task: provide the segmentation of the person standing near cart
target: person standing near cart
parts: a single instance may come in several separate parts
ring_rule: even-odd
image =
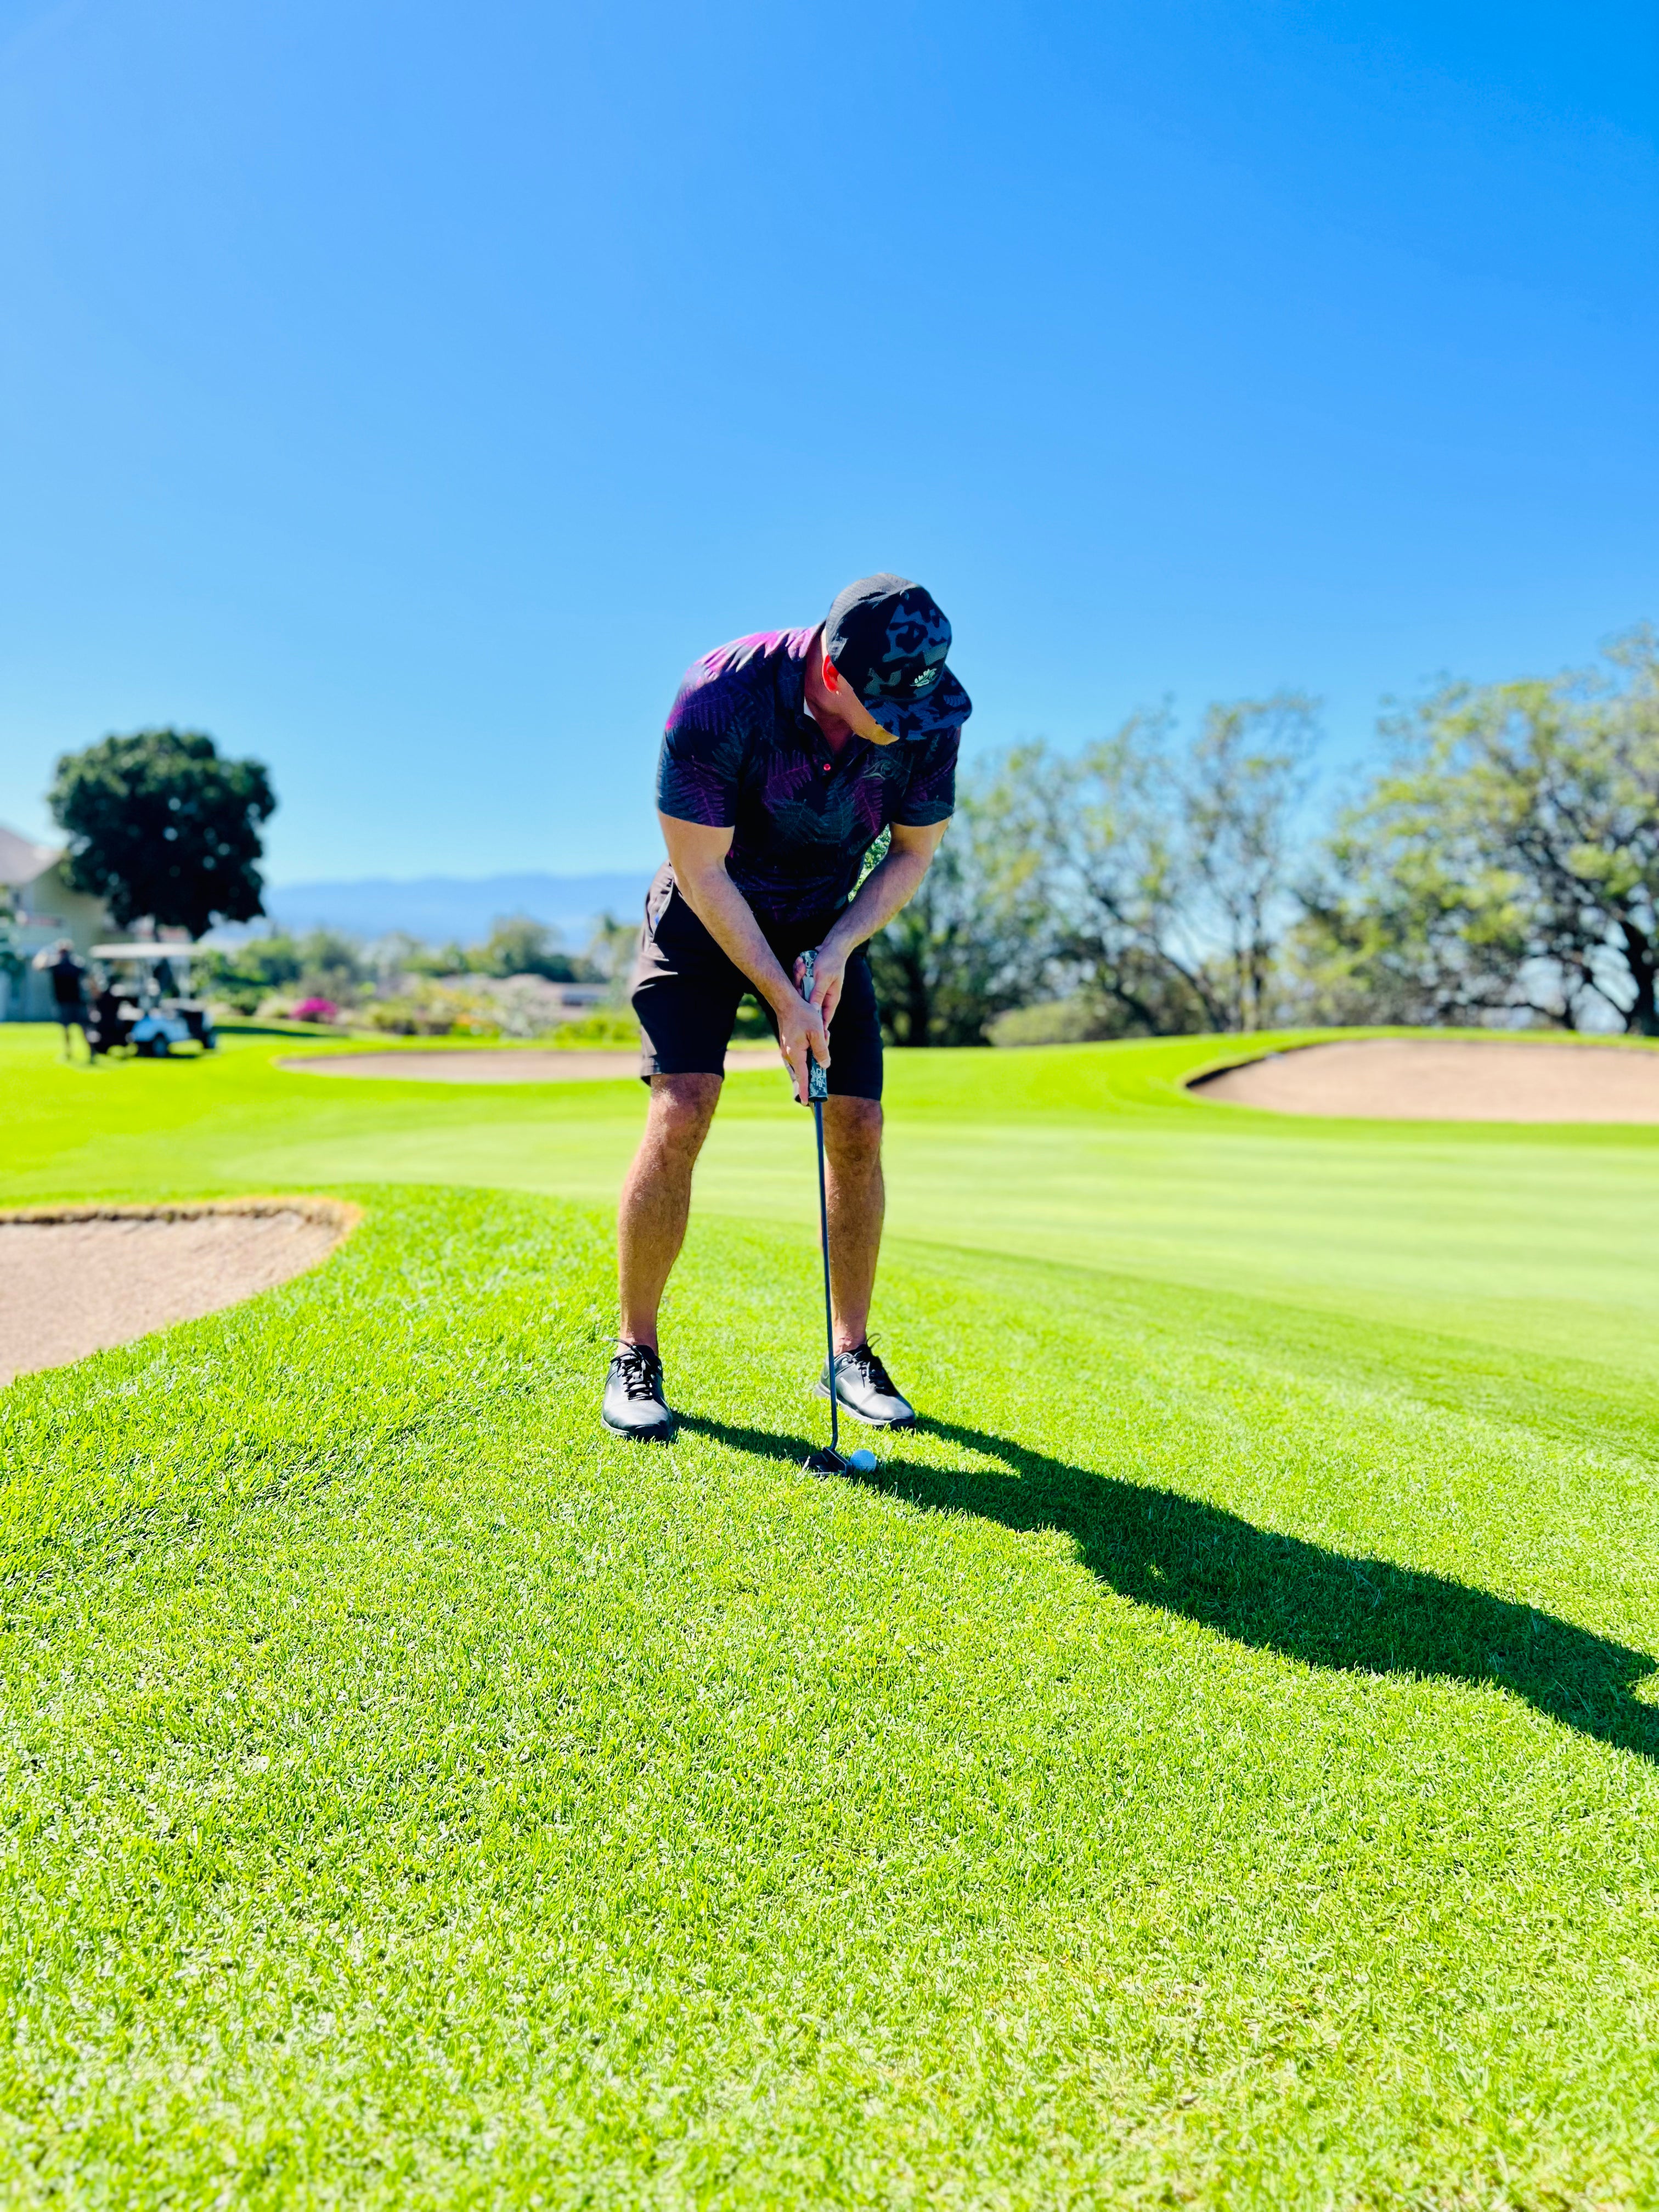
[[[817,1383],[855,1417],[878,1427],[912,1424],[915,1413],[870,1346],[867,1331],[885,1202],[881,1159],[882,1037],[866,945],[920,888],[953,810],[957,747],[972,702],[946,664],[951,627],[929,593],[910,580],[883,573],[846,587],[820,624],[747,636],[705,655],[687,672],[668,716],[658,769],[657,808],[669,856],[649,890],[630,994],[644,1036],[641,1075],[651,1091],[646,1132],[623,1189],[618,1220],[620,1333],[605,1384],[602,1419],[616,1433],[659,1442],[672,1435],[658,1336],[658,1307],[687,1229],[693,1168],[719,1102],[727,1042],[744,991],[758,996],[802,1101],[811,1059],[829,1071],[824,1121],[836,1356]],[[887,855],[859,885],[865,855],[884,830],[890,836]],[[814,954],[811,997],[802,996],[802,953]]]
[[[33,964],[38,971],[43,969],[50,975],[56,1018],[63,1029],[64,1059],[72,1059],[72,1029],[80,1028],[89,1060],[92,1056],[88,1031],[89,1017],[85,1000],[86,970],[74,957],[72,941],[65,939],[37,956]]]

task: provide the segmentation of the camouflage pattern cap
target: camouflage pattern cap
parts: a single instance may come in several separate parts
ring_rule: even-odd
[[[945,664],[953,633],[945,615],[924,587],[898,575],[880,573],[848,586],[834,600],[823,629],[823,649],[872,717],[895,737],[920,739],[962,726],[972,710],[969,696]]]

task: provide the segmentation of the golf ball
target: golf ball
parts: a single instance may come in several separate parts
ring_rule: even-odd
[[[869,1448],[860,1448],[850,1453],[848,1462],[851,1467],[863,1472],[873,1471],[878,1464],[876,1455]]]

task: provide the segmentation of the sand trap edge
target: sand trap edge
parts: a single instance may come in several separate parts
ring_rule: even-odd
[[[1334,1045],[1370,1042],[1484,1043],[1516,1044],[1526,1048],[1558,1048],[1589,1052],[1638,1052],[1654,1050],[1653,1041],[1619,1036],[1589,1037],[1565,1032],[1446,1031],[1425,1034],[1416,1030],[1382,1030],[1336,1032],[1206,1062],[1180,1078],[1176,1087],[1182,1092],[1196,1093],[1214,1079],[1279,1059],[1286,1059]],[[1216,1103],[1233,1105],[1238,1102],[1223,1100]]]
[[[280,1272],[234,1284],[229,1295],[186,1298],[180,1307],[173,1295],[155,1300],[155,1278],[148,1279],[148,1291],[122,1310],[94,1297],[90,1313],[82,1299],[53,1297],[50,1267],[33,1329],[16,1330],[17,1316],[0,1299],[7,1340],[0,1358],[0,1395],[27,1376],[71,1370],[88,1359],[246,1304],[324,1267],[364,1218],[364,1208],[349,1201],[308,1194],[235,1196],[219,1200],[63,1202],[0,1208],[0,1231],[95,1234],[103,1226],[184,1227],[187,1224],[289,1222],[311,1249],[304,1256],[290,1253]]]
[[[227,1214],[268,1217],[293,1212],[337,1232],[331,1253],[354,1231],[364,1218],[364,1210],[355,1203],[313,1195],[263,1195],[204,1200],[168,1200],[126,1203],[93,1201],[0,1208],[0,1224],[18,1223],[41,1225],[102,1220],[136,1219],[186,1219]]]
[[[1206,1086],[1222,1078],[1335,1043],[1391,1041],[1417,1041],[1413,1036],[1395,1032],[1364,1033],[1358,1036],[1346,1034],[1318,1037],[1287,1045],[1243,1053],[1238,1057],[1211,1061],[1180,1078],[1176,1088],[1186,1097],[1200,1099]],[[1276,1111],[1225,1097],[1202,1100],[1205,1104],[1243,1112],[1272,1112]]]
[[[1570,1112],[1558,1115],[1451,1112],[1419,1113],[1378,1112],[1373,1105],[1292,1105],[1213,1093],[1211,1085],[1271,1065],[1368,1045],[1516,1048],[1565,1057],[1599,1054],[1608,1060],[1659,1056],[1659,1046],[1653,1039],[1614,1034],[1587,1035],[1559,1031],[1444,1030],[1382,1029],[1331,1032],[1207,1061],[1176,1079],[1176,1091],[1189,1103],[1278,1120],[1342,1121],[1424,1127],[1431,1126],[1517,1128],[1637,1128],[1656,1126],[1651,1114],[1622,1117]]]

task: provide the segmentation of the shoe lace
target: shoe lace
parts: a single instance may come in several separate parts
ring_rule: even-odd
[[[884,1365],[867,1341],[842,1355],[842,1359],[855,1365],[866,1383],[876,1392],[888,1395],[898,1395]]]
[[[659,1358],[647,1346],[630,1345],[621,1348],[616,1356],[615,1364],[629,1400],[650,1400],[658,1397],[662,1369]]]

